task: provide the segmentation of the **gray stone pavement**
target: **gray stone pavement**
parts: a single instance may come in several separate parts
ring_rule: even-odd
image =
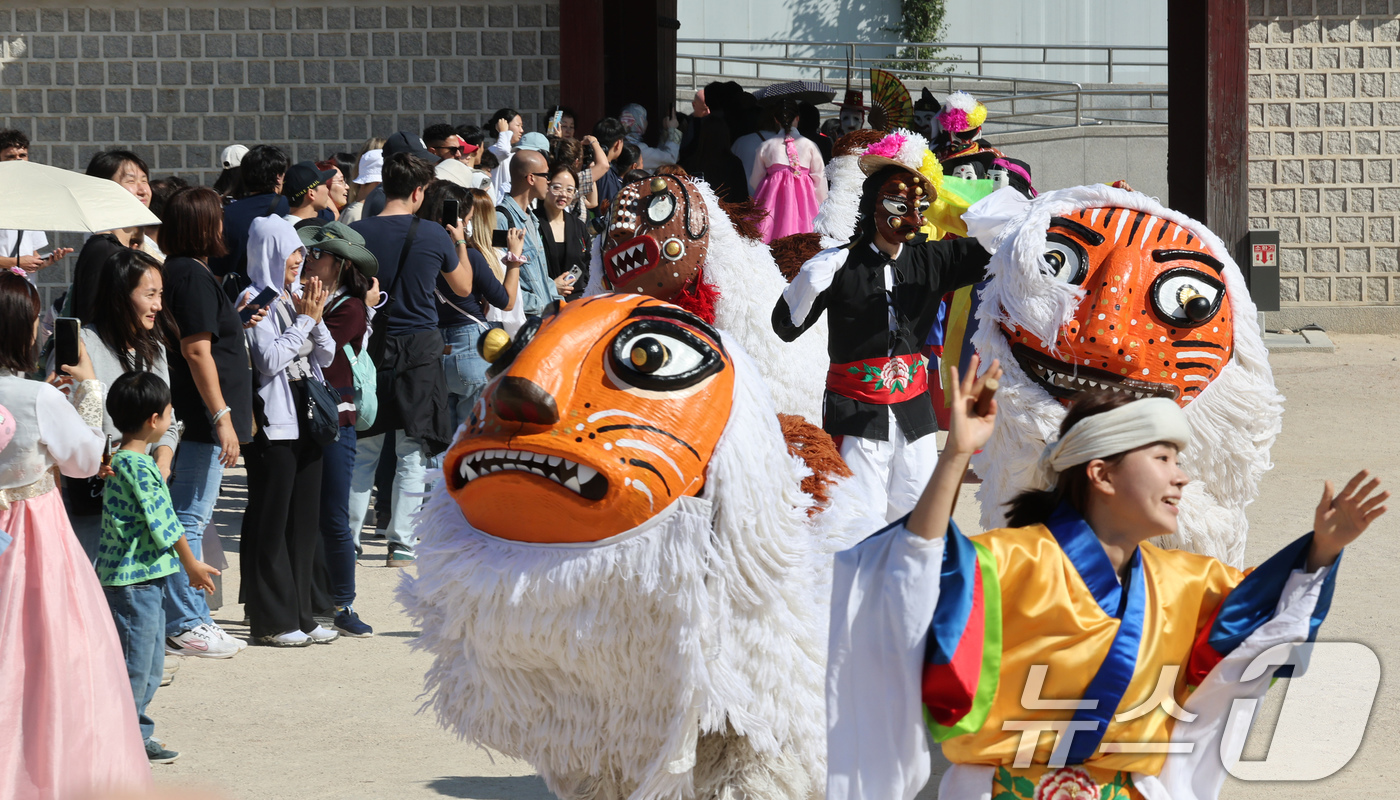
[[[429,660],[409,647],[415,632],[392,598],[398,570],[383,567],[384,547],[370,540],[359,573],[359,610],[376,629],[376,637],[296,650],[253,648],[228,661],[185,660],[173,685],[158,692],[151,708],[159,736],[183,755],[175,764],[155,768],[157,783],[176,797],[245,798],[469,798],[473,800],[542,800],[551,796],[529,766],[459,741],[420,711],[422,677]],[[1278,352],[1271,356],[1277,382],[1288,399],[1283,433],[1273,451],[1275,467],[1263,480],[1260,499],[1250,509],[1251,530],[1246,561],[1255,564],[1309,529],[1324,478],[1343,481],[1360,467],[1370,467],[1394,487],[1400,484],[1400,338],[1337,334],[1334,353]],[[1381,686],[1363,745],[1348,765],[1326,780],[1302,784],[1229,782],[1221,795],[1227,800],[1301,798],[1312,800],[1391,796],[1382,786],[1400,770],[1400,756],[1392,743],[1400,729],[1400,702],[1387,668],[1400,658],[1400,511],[1396,509],[1347,552],[1330,617],[1320,639],[1362,642],[1377,652],[1382,664]],[[229,551],[235,550],[244,499],[241,472],[229,474],[216,523]],[[214,617],[235,635],[246,635],[241,606],[229,602]],[[1266,705],[1245,757],[1264,757],[1271,711]],[[979,511],[968,488],[956,514],[964,530],[974,530]],[[236,600],[237,554],[230,551],[226,598]],[[1268,697],[1276,709],[1288,686],[1281,680]],[[936,796],[932,786],[920,798]]]

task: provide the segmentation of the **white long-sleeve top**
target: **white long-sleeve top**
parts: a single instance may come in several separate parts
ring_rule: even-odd
[[[82,415],[63,392],[44,382],[28,380],[12,372],[1,372],[0,380],[0,413],[13,419],[15,426],[14,436],[0,451],[0,489],[15,489],[35,483],[50,469],[56,466],[63,475],[75,478],[93,477],[99,469],[106,442],[101,426],[104,389],[98,381],[89,381],[76,385],[73,393],[74,399],[83,411]]]
[[[498,160],[498,166],[491,171],[491,179],[490,190],[494,201],[498,206],[504,197],[510,193],[511,184],[510,175],[510,161],[513,155],[512,148],[512,131],[499,131],[496,140],[488,145],[488,151],[494,154]]]
[[[322,379],[322,369],[332,363],[336,350],[335,342],[323,321],[315,321],[307,315],[295,313],[290,300],[285,295],[274,302],[266,317],[248,333],[249,352],[255,375],[258,395],[262,399],[266,421],[264,429],[268,438],[274,440],[299,439],[300,433],[289,371],[303,355],[308,359],[314,379]]]

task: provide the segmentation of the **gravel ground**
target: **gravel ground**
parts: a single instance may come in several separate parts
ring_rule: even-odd
[[[422,676],[430,660],[410,648],[415,632],[392,597],[399,570],[383,567],[383,543],[368,539],[358,578],[360,615],[375,628],[375,637],[292,650],[253,647],[226,662],[184,658],[174,684],[159,691],[150,709],[160,738],[183,755],[175,764],[155,767],[156,782],[183,795],[231,798],[471,798],[475,800],[534,800],[552,797],[528,765],[457,740],[420,711]],[[1277,382],[1288,399],[1283,434],[1274,448],[1275,469],[1264,478],[1260,499],[1250,509],[1251,530],[1247,561],[1255,564],[1309,529],[1324,478],[1343,481],[1359,468],[1370,467],[1395,487],[1400,485],[1396,464],[1400,448],[1400,337],[1335,335],[1336,354],[1278,354],[1272,359]],[[1329,618],[1320,639],[1365,643],[1383,663],[1381,685],[1363,746],[1348,765],[1329,778],[1307,784],[1229,780],[1223,798],[1338,798],[1374,795],[1374,786],[1400,768],[1400,757],[1388,738],[1400,730],[1400,705],[1385,668],[1400,657],[1399,508],[1349,549]],[[244,495],[242,472],[229,472],[216,524],[227,551],[236,549]],[[241,606],[234,603],[238,581],[237,553],[229,552],[224,584],[229,601],[213,615],[232,634],[246,637]],[[1282,680],[1272,690],[1245,757],[1264,758],[1273,714],[1288,687]],[[956,515],[964,530],[974,530],[979,513],[968,489]],[[920,797],[935,797],[932,785]]]

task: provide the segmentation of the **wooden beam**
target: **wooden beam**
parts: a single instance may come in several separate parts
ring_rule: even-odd
[[[605,35],[603,0],[568,0],[560,4],[560,103],[573,109],[576,114],[576,135],[580,137],[589,133],[594,123],[607,115],[605,100],[605,75],[603,46]]]
[[[1248,229],[1248,112],[1247,19],[1246,4],[1240,0],[1173,0],[1168,5],[1168,86],[1169,102],[1168,137],[1168,183],[1172,207],[1203,222],[1224,241],[1240,261],[1239,251]]]

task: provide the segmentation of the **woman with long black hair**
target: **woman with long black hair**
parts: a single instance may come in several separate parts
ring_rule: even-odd
[[[94,304],[91,319],[83,328],[81,335],[98,381],[109,387],[125,372],[150,372],[169,383],[165,341],[175,337],[175,326],[163,302],[164,277],[160,264],[144,253],[130,248],[123,248],[109,258],[96,280],[96,295],[106,301]],[[100,478],[78,479],[65,479],[67,509],[76,534],[90,560],[95,560],[101,524],[103,482]],[[150,452],[164,478],[169,478],[178,438],[177,426],[173,425]],[[120,441],[122,435],[104,408],[102,431],[114,441]]]

